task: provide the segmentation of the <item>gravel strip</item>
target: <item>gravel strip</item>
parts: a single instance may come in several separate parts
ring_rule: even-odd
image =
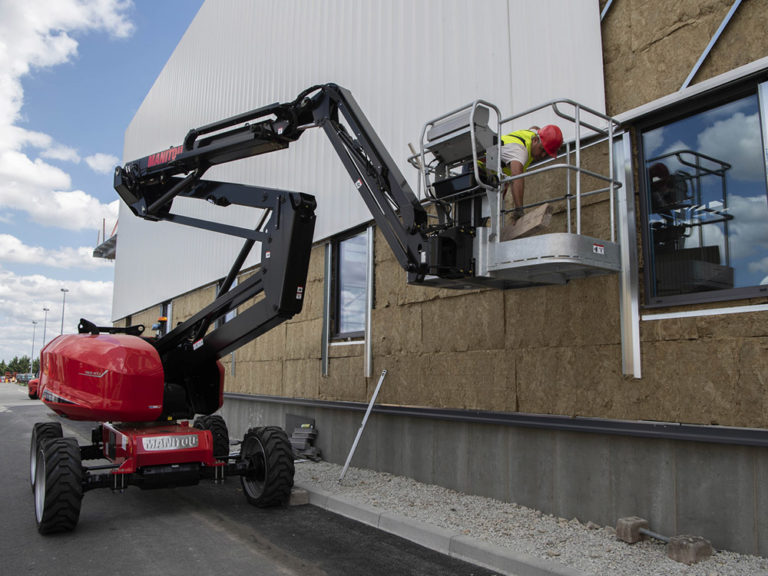
[[[425,485],[408,478],[357,468],[349,468],[342,484],[338,480],[343,467],[325,462],[300,461],[296,465],[296,481],[345,498],[350,501],[399,515],[551,562],[559,562],[589,574],[617,576],[711,576],[715,575],[738,576],[768,575],[768,559],[724,551],[716,551],[710,559],[691,566],[678,563],[667,557],[664,543],[648,539],[632,546],[616,539],[614,528],[555,517],[519,505],[462,493],[434,485]]]

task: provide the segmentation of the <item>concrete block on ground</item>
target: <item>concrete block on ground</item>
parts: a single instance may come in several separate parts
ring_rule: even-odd
[[[289,504],[290,506],[294,506],[307,505],[310,503],[309,494],[307,490],[299,488],[293,488],[290,495]]]
[[[617,521],[616,532],[617,538],[627,543],[632,544],[639,542],[643,537],[640,531],[641,528],[648,529],[648,521],[639,517],[632,516],[621,518]]]
[[[712,547],[710,542],[702,537],[687,535],[679,535],[671,538],[666,548],[668,557],[675,561],[690,565],[709,558],[713,552]]]

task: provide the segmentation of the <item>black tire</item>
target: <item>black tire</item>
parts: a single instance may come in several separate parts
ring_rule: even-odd
[[[42,423],[36,423],[33,427],[30,446],[30,483],[33,491],[34,491],[36,472],[37,458],[37,454],[41,443],[46,440],[61,438],[63,436],[61,424],[58,422],[46,422]]]
[[[35,506],[36,520],[39,533],[46,534],[73,530],[78,523],[81,505],[83,473],[79,447],[75,438],[60,438],[42,442],[38,451],[35,488]]]
[[[193,426],[198,429],[211,431],[213,439],[213,451],[215,459],[224,460],[228,458],[230,450],[230,443],[228,430],[224,419],[218,415],[208,415],[199,417],[195,420]]]
[[[36,393],[28,391],[28,397],[33,400],[36,399],[38,399],[38,397]]]
[[[294,464],[292,446],[285,432],[279,427],[251,428],[245,435],[242,444],[240,458],[248,462],[248,474],[241,476],[242,488],[249,503],[258,507],[286,505],[289,501],[294,480]]]

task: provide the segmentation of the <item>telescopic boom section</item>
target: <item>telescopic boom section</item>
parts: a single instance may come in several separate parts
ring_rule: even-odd
[[[165,377],[164,415],[179,418],[191,413],[210,414],[221,405],[219,378],[215,361],[301,311],[313,237],[316,205],[313,195],[202,179],[205,172],[213,166],[286,148],[309,128],[322,127],[400,263],[415,281],[431,273],[427,215],[350,92],[331,83],[306,89],[291,103],[273,104],[189,131],[181,145],[129,162],[115,171],[115,189],[136,216],[149,220],[163,220],[244,238],[246,242],[214,302],[161,337],[151,341],[161,355]],[[263,209],[263,219],[253,230],[173,213],[171,209],[176,196],[204,200],[220,206],[239,205]],[[256,241],[261,244],[261,264],[253,276],[230,289],[233,280]],[[252,298],[255,302],[224,323],[220,320]]]
[[[204,172],[211,166],[287,148],[309,128],[322,127],[402,267],[409,272],[418,275],[429,274],[427,242],[427,214],[350,92],[334,83],[305,89],[292,103],[270,105],[192,130],[187,134],[183,144],[129,163],[115,172],[115,188],[136,215],[148,219],[164,219],[204,227],[201,223],[170,217],[171,202],[175,196],[191,196],[211,200],[195,188]]]

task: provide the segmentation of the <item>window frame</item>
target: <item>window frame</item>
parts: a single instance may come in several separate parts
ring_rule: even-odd
[[[761,285],[661,296],[653,296],[652,280],[654,276],[650,268],[654,253],[649,232],[649,186],[643,142],[643,134],[678,121],[686,119],[746,97],[754,95],[758,97],[758,108],[763,148],[768,151],[768,135],[764,129],[768,112],[768,102],[762,101],[760,85],[768,81],[768,73],[744,79],[693,99],[679,102],[656,113],[635,125],[633,142],[635,146],[638,171],[640,220],[643,260],[643,286],[644,292],[642,308],[650,309],[728,301],[743,300],[768,297],[768,285]],[[763,184],[766,188],[766,201],[768,201],[768,176]],[[764,155],[764,171],[768,172]]]

